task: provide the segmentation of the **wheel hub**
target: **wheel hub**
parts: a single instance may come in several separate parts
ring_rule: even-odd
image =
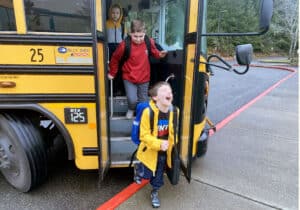
[[[4,146],[0,144],[0,169],[6,169],[10,168],[11,164],[10,165],[10,161],[6,152]]]

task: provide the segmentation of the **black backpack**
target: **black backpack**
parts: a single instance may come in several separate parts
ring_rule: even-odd
[[[119,64],[120,64],[119,67],[122,67],[123,65],[128,59],[130,55],[131,45],[131,38],[132,37],[128,36],[124,39],[125,45],[125,49],[122,57]],[[151,48],[151,44],[150,39],[146,34],[144,38],[144,39],[148,52],[148,57],[150,63]]]

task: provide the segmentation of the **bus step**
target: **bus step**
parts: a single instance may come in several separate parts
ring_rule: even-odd
[[[127,113],[128,107],[127,98],[124,96],[116,96],[118,97],[113,97],[113,102],[111,105],[111,96],[109,99],[110,112],[113,112],[113,115],[115,115],[119,113],[124,113],[125,116],[126,111]],[[112,104],[112,108],[111,106]]]
[[[131,135],[132,123],[132,119],[128,119],[124,117],[115,117],[111,119],[110,120],[110,132],[111,136],[129,136]]]
[[[133,144],[133,143],[130,136],[125,136],[117,135],[119,136],[114,136],[112,137],[111,135],[111,142],[119,142],[123,141],[128,142],[128,141]]]
[[[130,161],[130,160],[126,161],[112,161],[111,164],[111,168],[122,168],[129,167]],[[140,162],[136,160],[133,160],[132,165],[131,163],[131,167],[133,167],[135,163]]]
[[[122,138],[112,138],[111,143],[111,159],[112,167],[128,167],[132,156],[135,151],[137,148],[137,146],[131,141],[130,137],[129,137],[121,139]]]

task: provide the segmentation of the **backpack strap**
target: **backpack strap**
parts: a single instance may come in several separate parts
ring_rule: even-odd
[[[127,60],[128,60],[129,56],[130,56],[131,38],[132,37],[128,36],[125,38],[125,48],[123,56],[124,62]]]
[[[119,65],[119,69],[122,69],[122,67],[126,61],[126,59],[127,61],[130,55],[130,50],[131,38],[132,37],[128,36],[124,39],[125,45],[125,46],[123,54],[121,59],[120,60]]]
[[[179,156],[179,151],[178,153],[179,148],[178,147],[178,143],[176,142],[177,132],[177,123],[178,125],[177,116],[177,107],[173,106],[173,123],[174,139],[174,144],[173,148],[175,153],[177,156],[178,158]]]
[[[178,118],[177,114],[178,116],[177,111],[177,107],[175,106],[173,106],[173,122],[174,136],[174,147],[176,144],[176,139],[177,129],[178,121],[177,118]]]
[[[150,60],[151,50],[151,43],[150,39],[146,34],[144,38],[144,39],[148,52],[148,57]]]
[[[150,124],[151,134],[152,134],[154,126],[154,113],[151,107],[150,106],[149,104],[149,118]]]
[[[175,126],[177,129],[177,123],[178,125],[177,120],[177,116],[178,118],[177,113],[177,107],[173,106],[173,125],[175,130]]]

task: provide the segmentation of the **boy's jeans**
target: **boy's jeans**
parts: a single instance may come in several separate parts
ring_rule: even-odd
[[[124,85],[127,97],[128,103],[128,109],[133,110],[135,110],[136,106],[137,103],[140,102],[148,101],[149,100],[148,96],[148,92],[149,82],[144,83],[140,84],[135,84],[130,82],[126,80],[124,80]]]
[[[155,190],[159,190],[160,187],[164,185],[164,181],[163,179],[166,162],[166,154],[159,154],[158,157],[157,167],[156,169],[155,176],[153,176],[153,174],[151,170],[147,168],[144,164],[140,163],[137,163],[136,168],[137,175],[145,179],[150,179],[150,183],[154,191]]]

